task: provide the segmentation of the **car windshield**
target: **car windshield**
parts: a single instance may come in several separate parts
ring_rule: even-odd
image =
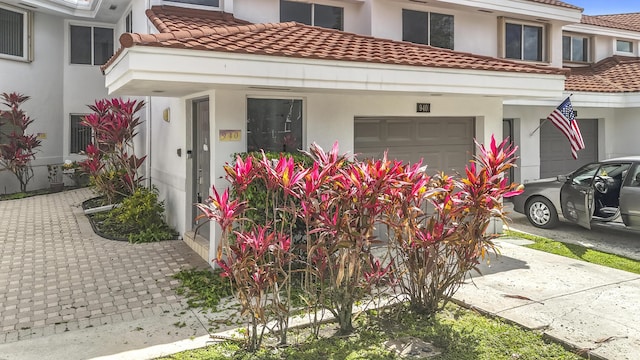
[[[596,163],[592,163],[586,165],[572,173],[570,177],[573,184],[585,186],[589,186],[591,184],[592,180],[601,164]]]
[[[572,183],[576,185],[590,186],[595,175],[606,178],[613,178],[618,179],[621,183],[626,173],[630,166],[630,164],[603,164],[593,163],[584,166],[574,172],[571,176]]]

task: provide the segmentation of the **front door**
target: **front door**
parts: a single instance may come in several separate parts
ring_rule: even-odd
[[[194,101],[192,108],[192,119],[193,123],[192,130],[192,140],[193,148],[192,153],[193,159],[192,190],[192,204],[202,203],[208,200],[210,185],[210,149],[211,143],[210,139],[209,116],[209,103],[208,99]],[[195,233],[200,235],[209,240],[209,224],[207,219],[195,219],[201,213],[194,205],[193,212],[194,216],[193,229]]]

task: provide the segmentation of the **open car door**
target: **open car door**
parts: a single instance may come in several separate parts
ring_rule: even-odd
[[[632,170],[629,173],[620,192],[620,210],[623,221],[627,227],[636,230],[640,230],[640,164],[636,164]]]
[[[560,196],[561,205],[563,214],[566,219],[590,230],[590,223],[594,208],[594,195],[593,180],[600,166],[598,163],[591,163],[580,168],[568,176],[567,180],[561,189]]]

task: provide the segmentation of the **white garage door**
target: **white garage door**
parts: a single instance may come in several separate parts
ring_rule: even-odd
[[[423,164],[428,165],[428,171],[431,175],[436,171],[443,171],[450,174],[456,171],[463,173],[465,167],[474,154],[474,118],[424,117],[356,117],[354,121],[355,127],[354,132],[355,136],[354,145],[355,153],[361,158],[381,158],[388,148],[388,158],[414,163],[424,158]]]
[[[540,129],[540,178],[545,178],[554,177],[561,174],[567,174],[588,163],[597,161],[598,155],[598,123],[597,119],[579,119],[578,124],[585,143],[585,149],[578,151],[578,160],[572,158],[569,141],[562,132],[549,121],[541,120],[542,125]]]

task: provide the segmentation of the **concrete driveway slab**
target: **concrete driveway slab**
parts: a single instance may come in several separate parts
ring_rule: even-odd
[[[591,354],[607,359],[636,359],[640,351],[640,307],[636,306],[640,298],[640,276],[631,273],[558,256],[499,241],[502,256],[492,259],[490,267],[482,266],[483,275],[476,275],[461,288],[455,296],[456,300],[522,325],[531,329],[539,329],[549,336],[581,349],[588,349]]]

